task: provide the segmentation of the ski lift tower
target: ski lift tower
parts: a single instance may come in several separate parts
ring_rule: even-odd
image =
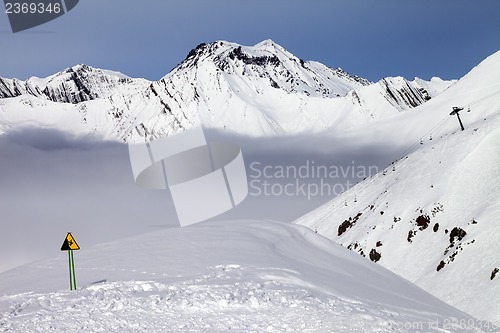
[[[463,108],[457,107],[453,107],[453,111],[449,114],[451,115],[455,115],[456,114],[461,127],[461,130],[464,131],[465,129],[462,122],[460,117],[459,112],[463,110]]]

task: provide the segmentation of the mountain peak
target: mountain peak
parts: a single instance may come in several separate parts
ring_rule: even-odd
[[[283,47],[272,40],[271,39],[267,39],[254,45],[254,48],[266,51],[275,52],[278,50],[284,52],[288,52]]]
[[[80,75],[97,74],[95,75],[108,76],[115,77],[119,79],[130,79],[130,77],[120,72],[116,71],[97,68],[86,64],[78,64],[65,69],[58,73],[47,78],[47,79],[55,77],[62,74],[69,73],[76,73]]]
[[[84,64],[79,64],[46,78],[34,78],[24,81],[0,78],[0,100],[26,95],[34,96],[31,108],[52,110],[54,106],[46,101],[60,103],[62,108],[70,108],[68,104],[72,104],[81,117],[81,126],[92,131],[102,130],[119,140],[135,142],[144,138],[153,139],[176,133],[190,127],[199,119],[212,128],[232,128],[240,133],[254,135],[273,135],[279,133],[295,133],[305,131],[323,131],[330,128],[346,129],[364,122],[382,118],[411,108],[424,102],[427,98],[412,98],[424,94],[422,86],[401,80],[387,80],[386,84],[372,84],[366,80],[348,73],[340,68],[334,69],[314,61],[305,61],[290,53],[270,38],[252,46],[245,46],[223,40],[199,44],[189,52],[184,60],[160,80],[152,82],[147,80],[130,78],[120,73],[100,69]],[[12,105],[9,109],[17,118],[19,101],[4,101],[0,103]],[[433,83],[425,83],[425,90],[433,97],[431,90],[438,92]]]
[[[23,95],[30,95],[55,102],[76,104],[98,98],[104,98],[113,94],[119,86],[129,85],[133,88],[137,85],[142,86],[147,81],[140,79],[132,79],[122,73],[109,70],[100,69],[84,64],[79,64],[67,68],[55,74],[44,78],[32,77],[25,81],[5,79],[0,79],[0,98],[4,98],[15,97]]]
[[[262,41],[256,44],[255,43],[255,47],[267,46],[268,45],[274,46],[278,45],[272,40],[270,39],[266,39]]]
[[[81,72],[79,71],[87,72],[91,72],[96,70],[96,69],[92,67],[85,64],[78,64],[71,67],[65,69],[63,72]]]
[[[346,95],[350,91],[369,83],[365,80],[348,74],[341,70],[335,70],[316,62],[307,62],[295,56],[269,38],[252,46],[246,46],[221,40],[210,43],[201,43],[189,52],[185,59],[171,72],[163,78],[167,80],[178,74],[193,70],[198,71],[200,66],[205,67],[204,71],[211,71],[211,76],[218,77],[217,71],[225,73],[238,80],[244,79],[246,86],[253,86],[259,91],[263,80],[267,82],[266,86],[285,91],[286,93],[303,94],[308,96],[329,97],[338,97]]]
[[[262,65],[272,58],[275,64],[288,60],[294,60],[299,63],[303,64],[304,62],[287,51],[281,46],[270,39],[267,39],[253,46],[246,46],[224,40],[220,40],[209,43],[201,43],[191,50],[186,57],[176,68],[190,68],[197,65],[200,60],[207,59],[215,63],[220,63],[229,58],[232,60],[242,62],[248,65]]]

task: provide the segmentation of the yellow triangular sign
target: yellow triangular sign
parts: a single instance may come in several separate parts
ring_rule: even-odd
[[[70,232],[69,231],[61,247],[61,251],[75,250],[79,250],[80,248],[76,241]]]

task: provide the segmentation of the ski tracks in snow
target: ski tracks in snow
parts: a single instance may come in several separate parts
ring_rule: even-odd
[[[0,332],[204,332],[330,332],[340,330],[344,332],[417,332],[417,329],[401,329],[409,317],[401,313],[370,307],[356,300],[346,300],[291,284],[255,278],[249,279],[253,275],[240,265],[222,265],[208,268],[207,274],[171,283],[135,280],[117,282],[102,280],[86,285],[75,291],[60,291],[43,294],[27,293],[0,297]],[[165,275],[148,272],[136,272],[145,275]],[[271,276],[274,269],[268,269],[263,274]],[[432,332],[448,332],[441,329],[437,329]]]

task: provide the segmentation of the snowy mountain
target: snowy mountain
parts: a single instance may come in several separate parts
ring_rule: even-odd
[[[414,144],[394,163],[374,176],[366,179],[316,210],[300,218],[296,223],[304,225],[404,277],[439,298],[474,316],[500,324],[499,300],[500,295],[499,226],[497,222],[500,211],[500,71],[500,51],[477,66],[450,88],[432,100],[413,111],[383,122],[376,128],[359,128],[365,137],[376,137],[381,131],[390,141],[412,143],[406,138],[411,137]],[[461,131],[456,116],[449,114],[453,106],[465,108],[460,114],[467,130]]]
[[[132,79],[120,73],[92,68],[86,65],[78,65],[46,78],[42,78],[32,77],[26,81],[22,81],[15,79],[0,79],[0,98],[10,98],[28,94],[37,97],[41,97],[56,102],[77,104],[86,101],[103,98],[118,94],[128,95],[145,89],[149,83],[146,79]]]
[[[317,132],[332,128],[343,129],[390,116],[415,107],[436,96],[454,82],[435,79],[429,82],[419,79],[408,81],[401,77],[387,78],[373,84],[362,78],[350,75],[341,69],[331,69],[317,62],[299,59],[272,41],[266,40],[252,47],[221,41],[200,45],[191,51],[184,60],[162,79],[152,82],[142,79],[132,79],[120,73],[97,69],[84,65],[78,65],[46,78],[31,78],[26,81],[0,78],[0,134],[25,126],[39,126],[58,129],[76,134],[95,133],[107,139],[130,142],[144,141],[178,133],[199,123],[198,114],[205,127],[221,129],[252,136]]]
[[[157,332],[308,332],[495,332],[491,324],[477,320],[449,306],[403,279],[305,228],[286,223],[266,221],[228,221],[197,225],[187,228],[164,229],[148,234],[84,249],[84,239],[78,240],[82,249],[74,254],[78,291],[67,291],[67,253],[0,274],[0,327],[2,331],[29,332],[87,332],[91,331],[118,332],[128,331]]]
[[[382,172],[368,179],[297,221],[402,276],[438,298],[476,317],[499,323],[498,310],[498,227],[494,222],[499,212],[499,147],[500,51],[487,59],[458,81],[385,78],[375,83],[311,61],[303,61],[269,40],[250,47],[222,41],[196,46],[180,64],[158,82],[129,78],[119,73],[79,65],[47,78],[0,79],[0,134],[28,127],[55,128],[75,135],[93,133],[106,139],[128,142],[142,141],[179,133],[201,121],[203,126],[253,137],[309,134],[317,147],[350,143],[349,149],[397,151],[400,158]],[[0,325],[14,331],[36,331],[35,325],[52,325],[62,332],[66,328],[68,308],[75,313],[81,332],[100,324],[103,331],[115,331],[142,322],[138,330],[155,331],[153,324],[180,325],[178,330],[217,330],[233,328],[242,331],[298,331],[297,327],[312,325],[315,331],[378,331],[479,331],[479,324],[449,328],[453,318],[471,319],[381,269],[298,227],[259,223],[227,224],[216,222],[209,225],[161,232],[101,246],[77,254],[77,269],[82,288],[77,294],[61,291],[66,272],[64,257],[22,267],[0,275]],[[403,323],[428,322],[438,317],[442,327],[405,328]],[[461,116],[467,130],[461,133],[456,117],[449,114],[453,107],[464,107]],[[14,134],[7,143],[24,141]],[[31,184],[23,179],[27,189],[23,193],[32,193]],[[158,315],[151,321],[151,306]]]

